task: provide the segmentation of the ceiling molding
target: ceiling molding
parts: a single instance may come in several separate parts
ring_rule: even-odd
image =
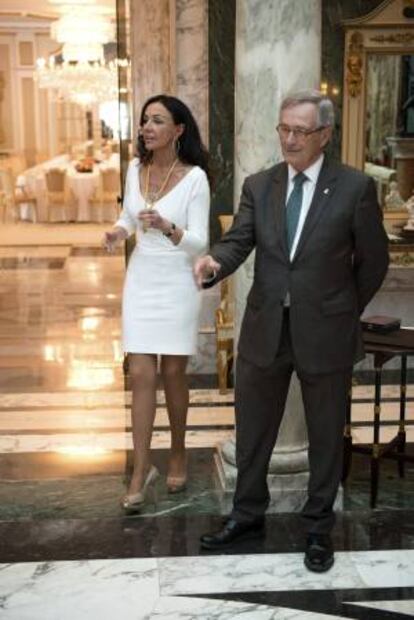
[[[26,19],[35,20],[52,21],[56,20],[60,16],[51,14],[39,13],[23,11],[10,11],[0,10],[0,21],[2,17],[8,17],[16,19]]]

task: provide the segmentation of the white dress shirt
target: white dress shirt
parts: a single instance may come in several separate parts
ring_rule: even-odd
[[[324,158],[324,154],[320,154],[322,155],[309,167],[302,172],[306,175],[307,179],[303,184],[303,197],[301,211],[295,235],[290,254],[290,260],[292,261],[296,251],[297,247],[303,228],[314,194],[317,182]],[[287,202],[294,186],[293,179],[299,173],[290,165],[288,165],[288,187],[286,201]]]

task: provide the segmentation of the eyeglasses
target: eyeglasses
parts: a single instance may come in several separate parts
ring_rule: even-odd
[[[304,141],[309,136],[314,133],[318,132],[325,128],[323,125],[314,129],[309,129],[301,127],[291,127],[288,125],[282,124],[278,124],[276,129],[280,137],[284,139],[288,138],[289,134],[292,133],[293,137],[300,140]]]

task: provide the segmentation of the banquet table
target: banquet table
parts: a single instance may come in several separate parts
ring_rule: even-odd
[[[55,168],[65,169],[67,174],[67,181],[70,192],[70,200],[66,207],[66,215],[63,208],[54,208],[53,221],[58,221],[93,222],[107,221],[113,219],[114,209],[110,213],[106,205],[104,213],[103,206],[89,203],[99,183],[100,170],[104,168],[119,168],[119,157],[115,154],[111,158],[96,164],[91,172],[78,172],[75,167],[75,162],[70,161],[69,155],[59,156],[32,168],[25,170],[17,179],[16,188],[23,190],[36,197],[37,203],[37,222],[48,222],[47,195],[47,190],[45,173],[48,169]],[[34,215],[29,204],[22,203],[21,214],[22,219],[33,220]]]

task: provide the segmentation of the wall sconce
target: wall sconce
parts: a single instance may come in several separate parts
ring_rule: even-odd
[[[338,86],[330,84],[325,81],[320,83],[320,90],[324,96],[336,97],[340,94],[340,90]]]

